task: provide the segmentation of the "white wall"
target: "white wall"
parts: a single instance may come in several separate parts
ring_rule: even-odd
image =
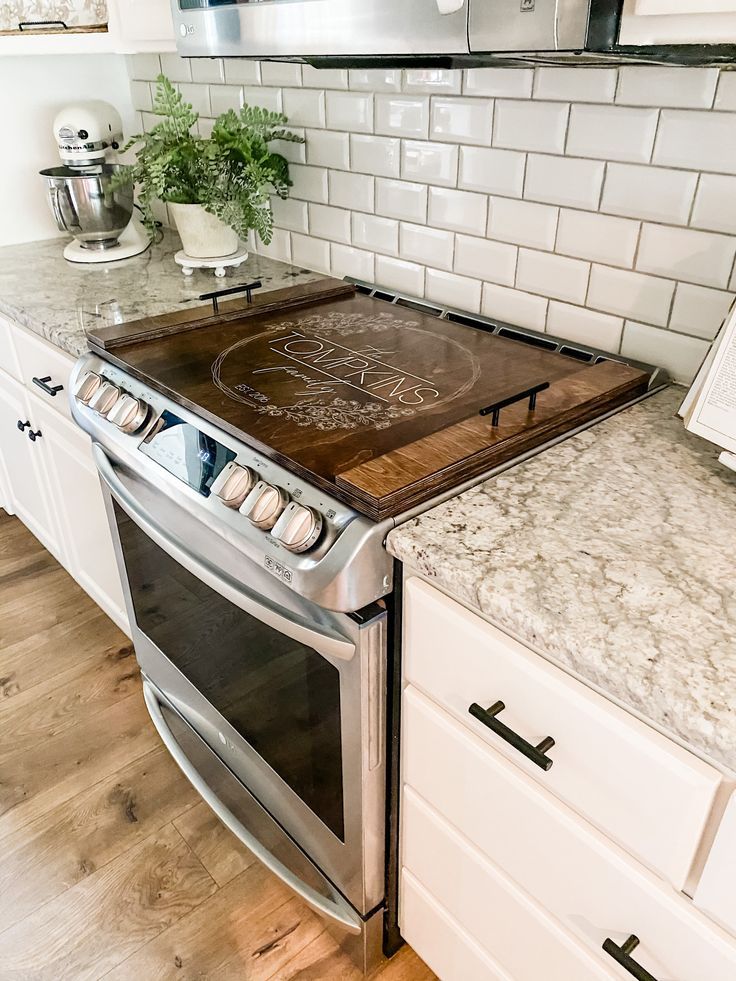
[[[60,164],[52,133],[52,123],[57,110],[69,102],[87,99],[103,99],[115,105],[123,118],[126,133],[130,133],[134,121],[124,56],[111,55],[39,55],[35,56],[0,56],[0,124],[3,136],[0,154],[0,246],[42,239],[60,235],[47,203],[44,181],[38,176],[39,170]]]

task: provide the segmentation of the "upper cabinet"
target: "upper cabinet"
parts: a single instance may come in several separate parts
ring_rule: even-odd
[[[620,42],[624,45],[693,44],[725,44],[736,43],[736,0],[626,0],[622,24]]]
[[[35,54],[77,54],[106,52],[125,53],[174,51],[176,47],[170,0],[42,0],[18,0],[13,4],[0,4],[0,54],[30,55]]]

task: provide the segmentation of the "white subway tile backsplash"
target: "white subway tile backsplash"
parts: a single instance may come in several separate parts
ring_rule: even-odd
[[[309,204],[309,230],[311,235],[337,242],[349,244],[351,240],[351,214],[348,210],[319,204]]]
[[[590,264],[576,259],[520,248],[517,267],[516,286],[523,290],[580,304],[584,303],[587,290],[590,268]]]
[[[350,135],[350,142],[352,170],[356,172],[388,177],[398,177],[400,173],[400,140],[396,138],[391,138],[355,135]]]
[[[507,98],[531,98],[534,75],[533,69],[508,68],[477,68],[465,70],[464,75],[463,93],[467,95]]]
[[[492,197],[489,204],[488,236],[492,238],[528,247],[552,250],[555,245],[559,208],[522,201],[516,201],[499,197]]]
[[[427,199],[428,189],[426,185],[404,181],[378,178],[376,182],[375,191],[375,207],[376,213],[385,217],[396,218],[414,222],[425,222],[427,214]]]
[[[687,229],[681,229],[658,225],[644,224],[642,231],[636,266],[637,270],[670,277],[697,284],[725,288],[728,284],[736,253],[736,241],[732,237]]]
[[[462,72],[458,70],[435,68],[426,68],[422,69],[407,69],[404,73],[403,91],[410,93],[419,92],[447,94],[459,94],[462,86]]]
[[[306,129],[306,142],[307,162],[311,165],[318,165],[330,168],[348,170],[350,159],[350,147],[348,134],[310,129]]]
[[[373,132],[373,98],[372,94],[337,91],[333,92],[327,91],[325,95],[326,109],[326,124],[329,129],[366,133]]]
[[[282,112],[282,100],[281,89],[249,86],[243,86],[243,101],[250,106],[259,106],[275,112]]]
[[[271,242],[267,245],[258,239],[257,248],[258,253],[282,261],[290,262],[292,257],[291,254],[291,238],[290,234],[287,230],[279,228],[274,228]]]
[[[659,330],[649,325],[632,321],[626,321],[621,348],[621,352],[624,356],[664,367],[671,373],[674,381],[689,385],[708,351],[708,342],[669,331]]]
[[[152,109],[152,98],[151,87],[147,81],[138,81],[134,80],[130,82],[130,89],[133,108],[140,111],[150,112]]]
[[[527,162],[524,197],[535,201],[554,204],[560,204],[592,210],[597,209],[600,199],[605,167],[604,162],[561,157],[552,157],[529,154]]]
[[[526,160],[526,154],[517,152],[492,148],[468,147],[460,147],[460,165],[458,186],[462,188],[512,197],[521,197],[523,189]]]
[[[192,81],[195,83],[208,83],[223,84],[225,80],[224,64],[220,58],[198,58],[191,61],[191,67]]]
[[[536,72],[536,76],[533,93],[535,98],[556,101],[603,103],[612,103],[616,92],[617,70],[613,68],[547,67],[539,67]]]
[[[652,324],[663,326],[667,325],[675,286],[674,282],[645,275],[635,272],[616,269],[594,264],[591,273],[587,304],[591,308],[628,317],[640,319]]]
[[[455,239],[454,267],[456,272],[482,280],[508,286],[513,286],[515,278],[518,250],[516,246],[458,234]]]
[[[556,301],[550,301],[547,319],[547,332],[570,341],[600,348],[606,351],[617,352],[620,345],[624,323],[623,318],[607,315]]]
[[[261,81],[261,63],[243,59],[224,59],[225,81],[229,84],[237,84],[258,85]]]
[[[349,77],[349,89],[354,90],[360,90],[373,92],[392,91],[401,91],[401,69],[389,69],[377,68],[375,69],[350,69],[348,73]]]
[[[398,254],[399,236],[399,221],[355,212],[352,215],[352,239],[353,245],[377,252],[393,255]]]
[[[498,100],[495,104],[495,111],[493,145],[502,148],[554,153],[562,153],[564,150],[569,108],[568,104],[547,102],[529,102]]]
[[[291,238],[292,263],[321,272],[330,273],[330,247],[329,242],[317,239],[304,235],[292,233]]]
[[[732,293],[678,282],[669,326],[672,330],[712,340],[716,335],[731,307],[734,298]]]
[[[650,65],[632,66],[620,68],[619,81],[616,102],[620,104],[642,106],[686,108],[710,108],[713,104],[719,72],[717,68],[698,68],[664,67]]]
[[[736,114],[720,112],[662,110],[653,162],[660,165],[730,174],[736,174]]]
[[[243,92],[242,88],[234,86],[229,86],[213,85],[209,87],[211,111],[215,117],[231,109],[238,111],[241,107],[243,103]]]
[[[377,133],[390,136],[403,136],[413,138],[426,138],[429,125],[429,97],[393,94],[380,94],[376,97],[375,114],[375,129]]]
[[[478,313],[481,305],[481,282],[444,271],[428,268],[426,272],[426,299],[447,306]]]
[[[283,110],[292,125],[314,128],[320,128],[325,126],[326,119],[325,102],[325,93],[317,90],[301,89],[287,89],[283,89]]]
[[[691,210],[698,175],[689,172],[638,165],[608,163],[601,207],[602,211],[620,215],[671,223],[686,224]]]
[[[601,160],[618,160],[636,162],[649,162],[657,130],[658,110],[615,106],[572,105],[566,151],[569,155],[595,158]]]
[[[154,81],[161,71],[161,65],[159,55],[155,54],[140,53],[127,56],[126,62],[130,79],[141,80]]]
[[[481,310],[482,314],[495,320],[540,331],[544,331],[549,301],[545,298],[522,292],[518,289],[512,289],[487,282],[483,284]]]
[[[452,270],[455,244],[455,239],[453,233],[420,225],[402,223],[400,227],[400,239],[399,252],[402,258],[408,259],[425,265],[448,270]]]
[[[424,277],[425,271],[424,266],[402,260],[377,254],[375,262],[376,280],[379,285],[396,290],[400,292],[419,297],[424,297]]]
[[[209,116],[211,111],[210,106],[209,89],[209,85],[199,85],[191,83],[179,83],[178,88],[185,102],[191,105],[195,112],[203,116]]]
[[[428,223],[450,230],[482,235],[486,227],[487,205],[487,198],[482,195],[464,191],[431,187],[429,191]]]
[[[402,148],[401,176],[407,179],[446,186],[455,186],[457,182],[458,164],[458,146],[424,141],[404,140]]]
[[[328,197],[328,189],[327,170],[323,168],[306,166],[298,164],[292,164],[290,168],[290,174],[293,184],[291,191],[292,197],[307,201],[319,203],[327,203]]]
[[[374,253],[340,244],[333,243],[330,248],[331,260],[331,272],[333,276],[340,278],[348,276],[371,283],[375,280]]]
[[[285,200],[274,196],[271,200],[271,206],[276,226],[294,231],[307,233],[309,229],[308,220],[308,207],[307,203],[291,198]]]
[[[371,176],[351,173],[339,170],[329,171],[329,204],[358,211],[373,212],[375,200],[375,179]]]
[[[300,64],[284,62],[275,62],[263,61],[260,66],[262,84],[266,86],[277,86],[281,87],[300,86],[302,79],[302,69]],[[193,59],[194,65],[198,59]]]
[[[691,220],[692,226],[701,229],[736,234],[736,177],[707,174],[701,174]]]
[[[435,140],[487,145],[491,143],[493,119],[493,102],[485,99],[462,99],[455,97],[451,98],[432,98],[430,136]]]
[[[270,145],[271,150],[282,155],[291,163],[306,163],[306,143],[283,140],[274,140]],[[299,127],[289,125],[288,130],[294,135],[300,137],[303,142],[305,138],[305,130]]]
[[[562,209],[560,213],[555,251],[562,254],[617,266],[631,268],[634,262],[640,230],[639,222],[595,213]]]
[[[191,63],[189,59],[184,59],[173,53],[163,53],[159,55],[162,73],[166,75],[171,82],[188,82],[192,80],[191,69]]]
[[[348,72],[344,69],[318,69],[306,64],[302,66],[302,84],[306,87],[311,87],[321,89],[346,89],[348,86]]]
[[[715,106],[716,110],[736,111],[736,74],[732,71],[722,71],[720,77],[715,102]]]

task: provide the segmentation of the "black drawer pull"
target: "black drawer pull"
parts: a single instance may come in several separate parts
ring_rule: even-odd
[[[56,396],[58,392],[62,391],[64,386],[62,385],[51,386],[48,384],[51,380],[51,376],[47,376],[43,378],[32,377],[32,383],[43,390],[47,394],[52,397]]]
[[[23,422],[19,419],[16,424],[18,430],[22,433],[24,432],[26,428],[30,427],[31,425],[30,421]]]
[[[639,945],[640,941],[635,935],[631,935],[620,947],[610,938],[606,939],[602,946],[604,951],[638,981],[657,981],[657,979],[633,959],[629,954]]]
[[[35,431],[31,430],[28,434],[29,439],[33,442],[42,437],[42,432],[39,430]]]
[[[536,746],[530,743],[502,723],[497,717],[506,707],[502,701],[498,701],[486,710],[476,703],[469,705],[469,713],[511,745],[532,762],[547,772],[553,766],[553,760],[546,756],[546,752],[554,746],[556,741],[551,737],[546,737]]]

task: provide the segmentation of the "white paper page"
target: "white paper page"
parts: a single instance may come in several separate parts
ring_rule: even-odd
[[[697,400],[688,428],[692,432],[698,434],[732,452],[736,452],[736,315],[732,312],[725,329],[724,336],[704,383],[702,391]]]

